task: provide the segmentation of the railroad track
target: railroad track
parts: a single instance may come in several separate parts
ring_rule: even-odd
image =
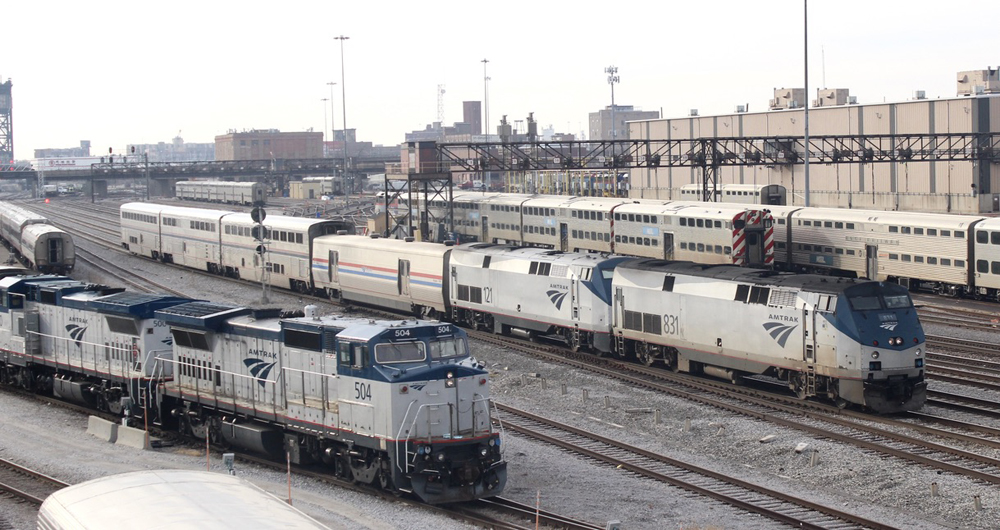
[[[784,493],[633,446],[515,408],[498,404],[505,428],[559,447],[565,450],[641,476],[687,490],[764,517],[800,528],[826,529],[835,526],[839,528],[895,528],[889,525],[831,507],[812,502]]]
[[[998,347],[996,342],[982,341],[935,335],[926,335],[926,343],[929,347],[933,347],[949,351],[955,351],[975,353],[996,356],[1000,351],[1000,347]]]
[[[0,492],[21,502],[25,502],[40,507],[44,500],[50,494],[70,485],[41,473],[4,459],[0,459]]]
[[[292,466],[292,470],[297,474],[348,489],[378,496],[386,500],[434,512],[484,528],[498,529],[521,530],[534,527],[536,520],[547,528],[558,528],[568,530],[603,530],[606,526],[582,521],[559,513],[543,510],[504,497],[495,497],[468,502],[454,503],[442,505],[429,505],[418,500],[340,479],[329,474],[300,466]],[[287,463],[274,461],[256,455],[236,454],[237,459],[285,472]]]
[[[914,417],[906,421],[849,410],[840,410],[834,406],[812,401],[801,401],[791,396],[786,397],[757,389],[750,385],[742,386],[634,364],[589,356],[503,338],[485,332],[470,332],[471,336],[501,345],[553,363],[573,366],[612,380],[623,381],[633,386],[686,399],[827,439],[858,447],[915,464],[953,473],[991,484],[1000,484],[1000,459],[938,443],[931,438],[982,446],[994,445],[972,435],[922,424]],[[980,431],[988,427],[966,424],[964,429]],[[931,421],[933,417],[926,416],[918,420]],[[893,429],[880,428],[880,423]]]

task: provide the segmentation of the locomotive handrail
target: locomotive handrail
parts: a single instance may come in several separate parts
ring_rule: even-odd
[[[420,405],[415,412],[409,426],[408,434],[404,437],[403,432],[406,422],[406,418],[410,416],[413,405],[418,401],[413,399],[409,404],[400,424],[399,429],[395,438],[397,446],[400,441],[407,442],[417,437],[412,435],[415,429],[417,421],[420,419],[422,410],[430,407],[435,407],[448,406],[450,411],[449,416],[457,413],[451,402],[431,403],[425,403]],[[477,404],[486,403],[485,407],[488,415],[491,401],[489,398],[475,394],[478,398],[473,398],[471,411],[473,416],[472,427],[472,437],[475,437],[479,432],[476,425],[476,414]],[[417,453],[410,453],[408,450],[406,459],[407,467],[405,471],[398,461],[397,468],[404,473],[409,471],[412,462],[410,456],[411,454],[415,457]],[[431,443],[434,440],[431,434],[430,425],[428,425],[427,443]],[[492,433],[492,423],[487,421],[486,433]],[[427,414],[428,422],[431,415]],[[455,418],[449,418],[451,421]]]

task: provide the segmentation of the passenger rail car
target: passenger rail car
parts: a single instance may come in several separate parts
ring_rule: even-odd
[[[267,216],[264,221],[263,244],[254,237],[255,224],[250,214],[143,203],[126,203],[121,208],[122,247],[134,254],[205,271],[255,281],[265,280],[271,285],[303,292],[311,292],[314,287],[311,274],[313,240],[318,237],[354,228],[349,222],[321,219],[301,218],[276,215]]]
[[[746,375],[762,374],[779,378],[801,397],[822,396],[843,405],[855,402],[882,414],[920,409],[926,398],[923,356],[925,337],[907,290],[897,284],[750,270],[728,266],[711,266],[655,260],[636,260],[620,264],[615,271],[613,305],[615,339],[647,365],[660,360],[673,369],[735,380]]]
[[[584,198],[560,196],[466,193],[454,194],[455,234],[461,241],[499,242],[536,246],[564,251],[586,251],[669,259],[687,259],[707,263],[734,264],[769,267],[773,260],[773,231],[771,215],[766,211],[745,205],[622,199],[618,198]],[[429,205],[434,217],[445,218],[449,211],[445,201],[435,201]]]
[[[424,317],[442,318],[448,314],[447,286],[443,280],[447,276],[446,257],[454,247],[450,245],[416,242],[412,240],[378,239],[362,236],[332,235],[315,238],[312,266],[316,289],[334,300],[372,305],[407,312]]]
[[[44,273],[65,274],[71,272],[75,264],[75,247],[71,236],[64,231],[50,224],[47,218],[16,205],[0,201],[0,231],[5,245],[15,257],[28,267]]]
[[[133,419],[142,418],[158,379],[173,375],[152,361],[154,356],[169,356],[170,338],[165,327],[156,321],[153,314],[157,309],[191,301],[171,296],[124,292],[120,289],[87,284],[62,276],[41,275],[37,276],[10,276],[0,280],[0,313],[10,325],[0,328],[0,378],[4,383],[55,396]]]
[[[428,503],[464,501],[501,493],[507,475],[498,434],[491,420],[488,374],[469,357],[466,332],[447,323],[423,321],[374,321],[366,319],[315,316],[313,307],[307,307],[305,316],[292,318],[220,304],[193,302],[156,312],[173,333],[173,380],[161,386],[163,407],[173,411],[173,426],[201,438],[209,438],[257,452],[289,458],[296,463],[324,463],[339,477],[412,493]]]
[[[970,295],[980,298],[1000,301],[1000,219],[979,216],[823,208],[771,207],[772,213],[777,219],[776,264],[786,270],[824,272],[838,275],[896,282],[913,290],[924,289],[948,296]]]
[[[776,184],[721,184],[715,192],[715,198],[713,202],[737,203],[767,205],[787,205],[787,190],[784,186]],[[681,186],[679,198],[685,201],[704,201],[703,184],[688,184]]]
[[[176,197],[183,200],[258,206],[264,205],[266,201],[266,184],[257,182],[207,181],[181,181],[176,183],[175,189]]]

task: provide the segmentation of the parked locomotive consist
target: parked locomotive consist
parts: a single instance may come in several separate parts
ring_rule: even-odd
[[[324,463],[339,476],[389,489],[412,492],[429,503],[462,501],[500,494],[506,481],[506,464],[501,453],[499,433],[492,426],[489,404],[489,375],[470,359],[466,332],[447,323],[422,321],[376,321],[355,318],[317,317],[310,306],[303,318],[277,318],[276,314],[205,302],[193,302],[160,310],[155,315],[169,326],[173,335],[173,379],[162,385],[162,408],[171,410],[178,427],[200,438],[210,437],[233,445],[276,456],[288,455],[293,463]]]
[[[521,332],[530,336],[557,336],[573,348],[636,358],[645,364],[662,363],[671,368],[734,379],[747,375],[768,374],[785,382],[802,397],[819,396],[842,404],[853,403],[884,413],[921,408],[926,396],[923,369],[924,335],[906,289],[893,284],[811,275],[799,275],[723,265],[703,265],[481,243],[454,246],[354,236],[327,236],[317,239],[313,267],[318,286],[336,298],[442,317],[454,322],[499,333]]]
[[[178,181],[175,187],[176,197],[183,200],[259,206],[264,205],[266,201],[266,187],[264,183],[254,182],[210,181]]]
[[[71,236],[64,231],[50,224],[47,218],[16,205],[6,202],[0,202],[0,233],[7,249],[26,266],[44,273],[65,274],[71,272],[75,264],[75,247]]]
[[[205,271],[260,282],[263,275],[269,284],[301,292],[312,292],[313,284],[310,271],[312,243],[316,237],[344,230],[355,230],[351,223],[343,221],[290,217],[278,215],[267,216],[264,221],[265,233],[263,246],[253,235],[255,224],[250,214],[195,208],[168,206],[149,203],[129,203],[122,205],[120,218],[123,248],[134,254]]]
[[[455,235],[463,241],[498,242],[544,247],[564,251],[586,251],[665,259],[687,260],[703,263],[732,264],[768,267],[773,263],[774,241],[772,219],[768,212],[756,206],[743,204],[601,198],[461,192],[455,194],[451,207],[444,201],[431,201],[429,208],[433,216],[440,219],[447,217],[450,207],[455,219]]]
[[[0,383],[22,387],[121,415],[127,423],[155,425],[274,456],[288,453],[296,463],[323,462],[338,476],[413,494],[428,502],[453,502],[500,494],[506,481],[506,465],[490,413],[488,374],[469,355],[466,332],[447,323],[419,321],[382,321],[314,315],[281,318],[277,310],[256,310],[168,296],[131,293],[56,276],[10,276],[0,280],[0,314],[10,325],[0,327]]]

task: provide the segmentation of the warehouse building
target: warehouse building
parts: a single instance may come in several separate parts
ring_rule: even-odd
[[[915,161],[824,163],[809,163],[809,206],[966,213],[1000,212],[1000,164],[976,160],[956,161]],[[1000,70],[960,71],[957,77],[957,98],[928,99],[918,90],[912,100],[893,103],[858,104],[846,89],[820,89],[809,110],[809,137],[966,133],[1000,133]],[[634,121],[629,123],[630,139],[679,140],[710,138],[802,138],[803,132],[805,90],[777,88],[766,112],[750,113],[740,106],[734,114],[700,117],[694,109],[688,117]],[[717,184],[780,184],[788,190],[788,204],[806,205],[804,165],[800,158],[794,163],[717,168],[716,177]],[[681,186],[702,183],[703,171],[698,167],[657,167],[631,170],[630,196],[643,198],[680,199]]]

